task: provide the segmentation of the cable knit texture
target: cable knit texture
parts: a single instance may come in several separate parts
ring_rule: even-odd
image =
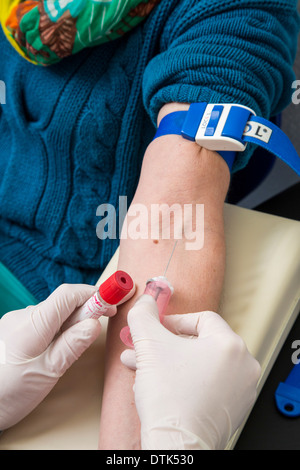
[[[253,108],[257,114],[269,118],[289,105],[294,77],[292,69],[296,51],[299,20],[296,9],[297,0],[162,0],[145,22],[123,38],[80,53],[50,68],[37,68],[18,56],[0,31],[1,56],[0,77],[6,84],[6,103],[0,111],[0,259],[39,300],[45,299],[60,283],[95,283],[117,247],[118,240],[99,240],[96,235],[97,218],[96,209],[100,204],[109,203],[117,207],[119,196],[127,196],[129,205],[135,191],[145,150],[154,135],[158,111],[167,102],[236,102]],[[246,166],[253,151],[252,146],[237,159],[234,172]]]

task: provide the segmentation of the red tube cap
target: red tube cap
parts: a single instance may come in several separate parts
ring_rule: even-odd
[[[116,305],[123,300],[126,295],[133,289],[134,285],[132,278],[124,271],[117,271],[111,276],[100,286],[99,291],[101,298],[107,303],[111,305]]]

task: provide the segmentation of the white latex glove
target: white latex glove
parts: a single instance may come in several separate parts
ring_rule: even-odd
[[[165,327],[160,323],[156,303],[152,297],[143,295],[129,313],[128,321],[135,350],[125,350],[120,357],[123,364],[132,369],[137,369],[134,388],[136,405],[141,423],[142,450],[216,450],[223,449],[245,418],[256,398],[256,388],[261,372],[259,364],[250,354],[241,338],[233,332],[227,323],[218,314],[211,312],[205,312],[181,315],[165,316]]]
[[[0,332],[1,352],[5,347],[5,355],[1,354],[0,375],[0,429],[4,430],[14,425],[30,413],[48,394],[66,371],[97,338],[101,330],[101,326],[99,320],[86,320],[75,325],[61,334],[60,330],[62,325],[75,309],[80,306],[95,293],[96,288],[84,285],[62,285],[45,301],[36,306],[30,306],[23,310],[14,311],[6,314],[0,321]]]

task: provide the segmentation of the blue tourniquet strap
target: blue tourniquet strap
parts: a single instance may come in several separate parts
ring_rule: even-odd
[[[187,111],[176,111],[175,113],[171,113],[166,116],[162,119],[160,124],[156,132],[154,139],[156,139],[165,135],[175,134],[176,135],[181,135],[181,131],[183,127],[184,122],[187,116]],[[197,132],[198,127],[194,129]]]
[[[169,114],[163,118],[157,130],[155,137],[155,139],[159,137],[171,134],[176,135],[181,135],[181,131],[183,127],[185,121],[187,117],[187,111],[178,111]]]
[[[186,139],[196,142],[205,148],[218,152],[226,162],[231,172],[236,156],[236,152],[240,152],[245,150],[248,143],[255,143],[282,160],[288,165],[300,176],[300,159],[295,148],[286,134],[277,126],[271,122],[263,118],[256,116],[254,112],[244,106],[227,104],[219,104],[195,103],[190,106],[189,111],[180,111],[169,114],[163,118],[157,131],[155,138],[171,134],[180,135]]]
[[[287,136],[279,127],[263,118],[259,117],[252,117],[251,122],[259,123],[262,127],[262,129],[269,128],[273,131],[269,142],[267,143],[252,136],[248,135],[244,136],[244,142],[251,142],[259,145],[283,161],[288,165],[300,176],[300,158],[295,148],[290,140]]]
[[[190,130],[190,138],[187,140],[194,140],[191,136],[193,135],[195,136],[201,121],[202,120],[198,117],[202,115],[198,113],[197,117],[190,114],[188,115],[187,111],[178,111],[168,115],[162,120],[158,129],[155,136],[155,139],[159,137],[172,134],[175,135],[182,135],[182,130],[185,122],[186,124],[186,128]],[[225,161],[231,172],[236,156],[236,152],[220,152],[219,153]],[[207,105],[203,103],[203,112]],[[188,117],[189,122],[186,122]],[[183,137],[187,138],[186,136]]]

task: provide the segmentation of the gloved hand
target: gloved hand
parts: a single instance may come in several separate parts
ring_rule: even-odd
[[[0,429],[4,430],[14,425],[26,416],[45,398],[65,372],[97,338],[101,330],[101,326],[99,320],[86,320],[73,326],[63,333],[59,332],[64,322],[72,313],[95,293],[96,288],[84,285],[62,285],[45,301],[36,306],[30,306],[23,310],[14,311],[6,314],[0,321],[0,342],[5,354],[1,354],[0,369]]]
[[[120,357],[123,364],[132,369],[137,369],[134,388],[136,405],[141,423],[142,450],[215,450],[224,449],[229,440],[242,423],[256,398],[256,387],[261,371],[259,364],[250,354],[241,338],[233,332],[227,323],[218,314],[211,312],[205,312],[181,315],[166,316],[164,326],[160,323],[156,303],[152,297],[143,295],[127,315],[135,350],[125,350]]]

